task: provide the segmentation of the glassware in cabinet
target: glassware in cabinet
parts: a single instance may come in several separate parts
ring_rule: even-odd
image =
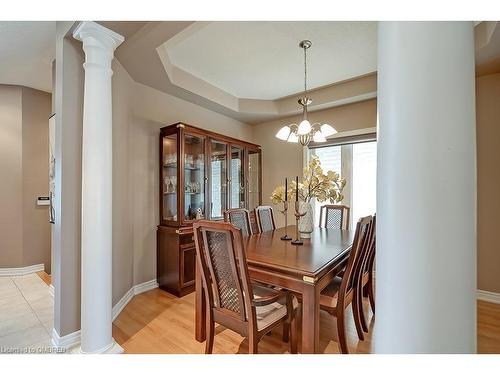
[[[178,217],[177,207],[178,177],[178,167],[177,152],[178,148],[177,133],[162,136],[162,215],[162,219],[166,221],[177,221]]]
[[[231,145],[231,167],[230,190],[230,208],[246,208],[245,189],[244,157],[244,148],[233,145]]]
[[[214,220],[223,219],[223,215],[227,208],[227,184],[228,180],[227,173],[227,144],[213,139],[211,139],[210,142],[210,190],[211,201],[210,204],[210,219]]]
[[[193,220],[197,220],[205,218],[205,138],[201,136],[190,134],[185,134],[184,137],[184,219],[189,221]]]
[[[259,206],[261,202],[261,153],[260,149],[248,149],[248,209],[252,210]]]

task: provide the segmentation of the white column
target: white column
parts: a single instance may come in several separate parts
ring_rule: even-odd
[[[473,23],[469,22],[380,22],[378,38],[378,130],[376,312],[375,352],[380,353],[476,353],[476,173],[474,45]]]
[[[111,65],[115,48],[124,40],[122,36],[94,22],[81,22],[72,35],[82,42],[85,55],[85,73],[82,154],[82,211],[81,246],[81,352],[88,353],[120,352],[122,350],[112,337],[112,91],[111,80],[112,72]]]

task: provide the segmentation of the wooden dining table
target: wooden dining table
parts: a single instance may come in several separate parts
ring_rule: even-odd
[[[257,281],[286,289],[302,295],[302,353],[317,353],[319,348],[320,292],[339,272],[345,266],[351,248],[354,236],[354,230],[346,230],[319,228],[315,228],[310,239],[304,239],[304,245],[294,245],[289,241],[284,241],[279,238],[285,234],[285,227],[276,230],[252,235],[245,239],[247,263],[251,279]],[[195,337],[198,342],[206,341],[206,303],[200,274],[197,269],[196,273],[195,324]],[[295,226],[288,226],[287,231],[290,236],[295,233]]]

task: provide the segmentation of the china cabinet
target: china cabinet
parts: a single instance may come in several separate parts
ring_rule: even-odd
[[[194,291],[195,265],[195,253],[192,226],[193,222],[200,219],[223,220],[224,212],[231,208],[245,208],[251,210],[261,204],[261,150],[259,145],[239,140],[182,123],[178,123],[161,128],[159,144],[160,150],[159,186],[160,218],[157,234],[157,274],[159,287],[180,297]]]

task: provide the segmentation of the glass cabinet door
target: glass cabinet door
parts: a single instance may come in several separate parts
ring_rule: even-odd
[[[163,182],[162,187],[162,204],[163,220],[168,221],[177,221],[177,199],[178,183],[177,179],[178,175],[177,160],[177,134],[175,134],[164,136],[162,140],[162,153],[163,157],[162,164],[162,178]]]
[[[248,209],[251,210],[255,209],[256,207],[260,205],[261,188],[260,173],[261,164],[260,157],[261,159],[261,154],[260,150],[255,150],[249,149],[248,152]]]
[[[205,218],[205,146],[203,137],[185,133],[184,138],[184,220],[197,220]]]
[[[214,220],[223,219],[223,215],[227,208],[227,144],[216,140],[211,140],[210,143],[210,181],[211,186],[210,219]]]
[[[231,173],[230,186],[231,190],[230,197],[230,208],[245,208],[245,189],[244,162],[244,149],[240,147],[232,145],[231,148]]]

